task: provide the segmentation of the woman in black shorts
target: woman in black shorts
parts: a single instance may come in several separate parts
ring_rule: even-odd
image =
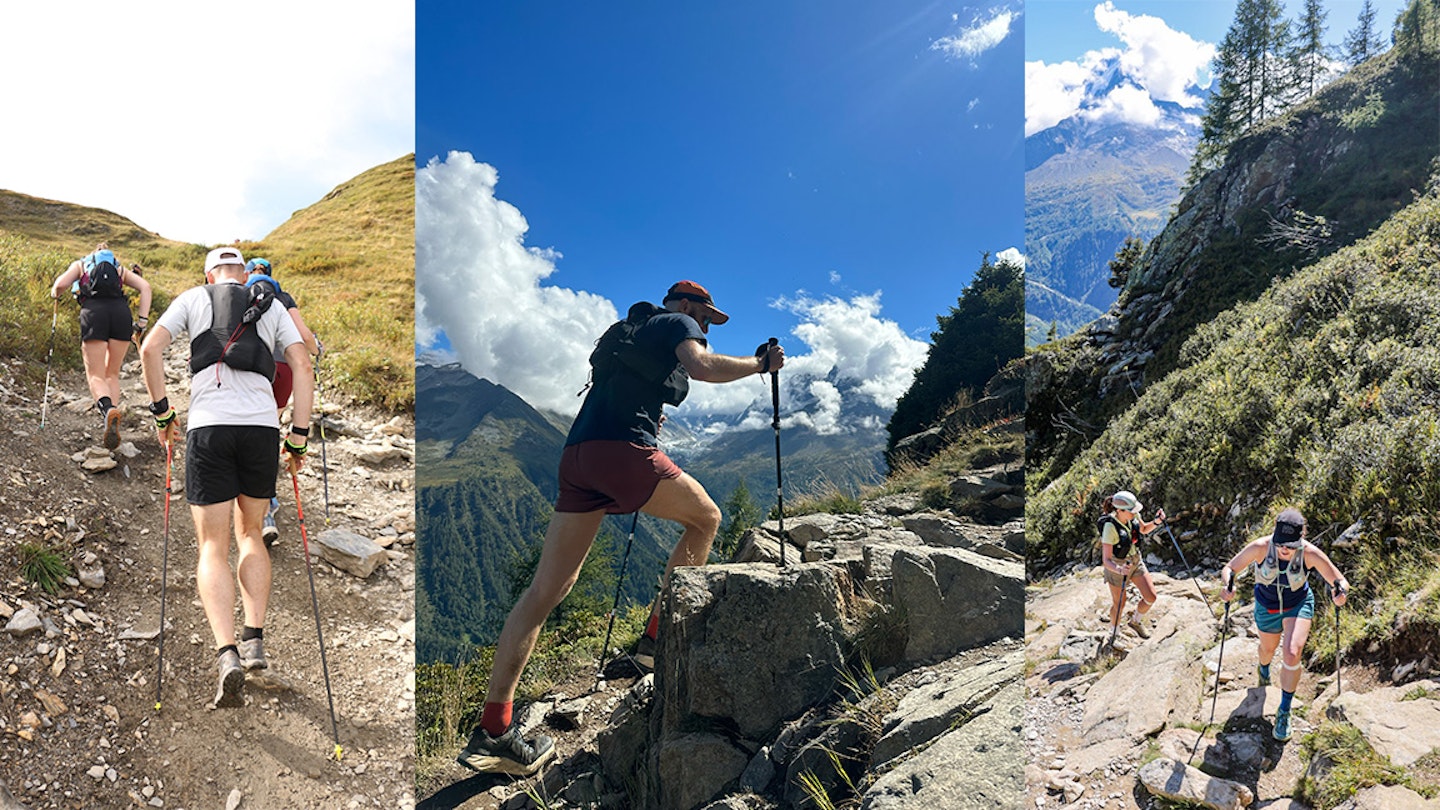
[[[80,305],[80,333],[83,359],[89,390],[104,421],[103,445],[113,450],[119,443],[119,429],[122,413],[118,406],[120,395],[119,374],[132,336],[138,336],[147,326],[152,294],[150,286],[138,272],[138,265],[128,269],[115,258],[107,243],[101,242],[92,253],[75,261],[53,281],[51,293],[57,299],[62,291],[72,286]],[[139,292],[139,314],[133,322],[124,286]]]

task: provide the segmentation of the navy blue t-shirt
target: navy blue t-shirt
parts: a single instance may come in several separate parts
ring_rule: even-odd
[[[659,424],[663,405],[662,392],[657,385],[648,384],[634,375],[618,373],[605,380],[595,380],[567,436],[567,446],[595,440],[613,440],[626,441],[648,447],[657,447]],[[684,340],[693,339],[705,345],[706,339],[698,323],[688,315],[676,312],[666,312],[651,317],[635,334],[635,343],[640,350],[679,366],[676,350]]]

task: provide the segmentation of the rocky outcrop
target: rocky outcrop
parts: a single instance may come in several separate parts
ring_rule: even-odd
[[[656,672],[621,689],[606,685],[593,697],[579,733],[587,740],[543,780],[551,807],[609,806],[653,810],[810,807],[821,797],[859,807],[1011,807],[1022,789],[1023,658],[1016,638],[1023,622],[1023,566],[1013,549],[1023,532],[1018,520],[996,523],[923,507],[915,497],[890,496],[867,504],[860,514],[812,514],[768,522],[746,534],[733,563],[675,570],[663,595]],[[976,472],[976,479],[1006,489],[1016,485],[999,469]],[[531,807],[529,798],[511,792],[504,807]],[[777,566],[780,542],[786,543],[787,566]],[[577,799],[582,793],[596,797],[593,805]]]

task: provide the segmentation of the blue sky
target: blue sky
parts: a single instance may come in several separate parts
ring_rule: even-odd
[[[1073,114],[1081,99],[1084,78],[1104,69],[1118,57],[1132,85],[1106,104],[1108,112],[1131,121],[1158,120],[1146,101],[1181,101],[1186,83],[1208,84],[1211,79],[1210,60],[1233,20],[1236,3],[1231,0],[1171,0],[1079,2],[1072,0],[1028,0],[1025,5],[1026,131],[1031,135]],[[1363,0],[1326,0],[1326,39],[1337,47],[1356,24]],[[1406,0],[1373,0],[1376,26],[1386,44],[1395,18]],[[1284,14],[1294,21],[1303,11],[1303,0],[1288,0]],[[1096,109],[1097,99],[1084,99],[1086,107]]]
[[[537,404],[573,412],[591,342],[617,313],[638,299],[659,300],[668,284],[686,277],[706,285],[733,320],[710,333],[716,351],[744,355],[774,334],[816,374],[829,365],[889,378],[864,381],[872,391],[904,390],[888,366],[919,363],[935,317],[953,304],[986,250],[995,255],[1023,242],[1022,68],[1024,40],[1018,5],[838,2],[631,5],[574,4],[557,14],[554,6],[506,0],[476,4],[421,0],[417,7],[417,165],[422,169],[417,230],[418,349],[449,346],[469,370],[507,385]],[[698,407],[715,413],[740,411],[757,392],[724,393],[714,386],[695,396]]]
[[[354,0],[338,15],[333,4],[313,0],[261,0],[240,5],[161,0],[138,5],[80,0],[62,3],[7,3],[0,7],[0,74],[4,79],[6,122],[0,154],[0,189],[111,210],[166,238],[206,244],[262,238],[298,210],[317,202],[334,187],[365,170],[408,154],[414,145],[414,8],[387,0]]]

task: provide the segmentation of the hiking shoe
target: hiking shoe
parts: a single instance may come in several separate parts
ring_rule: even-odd
[[[263,517],[262,539],[267,549],[272,547],[278,539],[279,535],[278,527],[273,514],[268,513]]]
[[[243,705],[242,690],[244,682],[244,673],[238,653],[227,649],[217,658],[218,678],[217,694],[213,703],[214,708],[235,708]]]
[[[637,666],[642,670],[642,674],[654,671],[656,639],[643,635],[637,641],[633,658]]]
[[[268,664],[264,651],[263,638],[258,637],[253,639],[241,640],[238,646],[240,663],[245,671],[268,669]]]
[[[1142,639],[1147,639],[1151,637],[1151,629],[1149,620],[1138,614],[1132,614],[1126,624],[1138,634]]]
[[[457,757],[456,761],[463,766],[482,773],[502,773],[527,777],[539,770],[555,753],[553,739],[544,735],[537,735],[532,743],[523,740],[518,728],[513,725],[500,737],[493,737],[481,727],[477,726],[473,731],[466,746]]]
[[[123,414],[117,405],[111,408],[105,415],[104,419],[105,423],[102,443],[105,448],[113,450],[119,446],[120,440],[120,424]]]
[[[1258,684],[1261,688],[1271,684],[1271,678],[1267,676],[1264,670],[1257,664],[1257,672]]]
[[[1292,735],[1290,727],[1291,714],[1289,710],[1278,710],[1274,721],[1273,738],[1280,742],[1288,741]]]

